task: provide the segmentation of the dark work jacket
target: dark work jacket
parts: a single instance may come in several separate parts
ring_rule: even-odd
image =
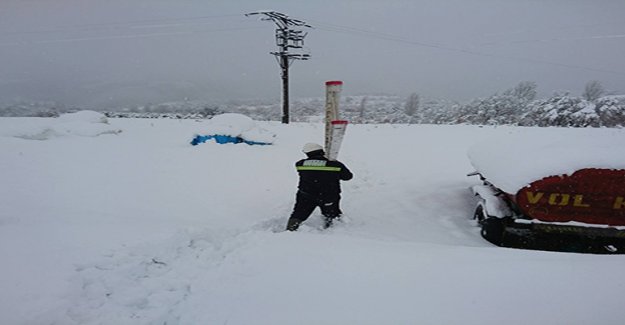
[[[299,183],[298,188],[300,193],[326,201],[331,201],[338,200],[341,191],[340,186],[340,180],[348,180],[352,179],[353,175],[349,169],[342,163],[338,161],[330,161],[321,154],[310,154],[309,158],[298,161],[295,165],[299,175]]]

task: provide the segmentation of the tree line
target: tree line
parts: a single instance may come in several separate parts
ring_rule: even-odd
[[[483,98],[479,98],[463,104],[437,100],[421,100],[419,95],[414,93],[404,100],[403,106],[395,105],[372,105],[370,100],[363,99],[360,108],[352,107],[346,111],[351,113],[351,119],[365,123],[455,124],[496,125],[579,127],[625,127],[625,95],[605,95],[605,91],[600,82],[592,81],[587,84],[581,96],[573,96],[568,93],[555,93],[550,98],[537,99],[537,87],[535,83],[525,81],[508,90]],[[357,115],[352,113],[358,111]],[[374,106],[369,108],[365,106]]]
[[[524,81],[505,91],[464,103],[438,99],[426,99],[413,92],[406,98],[395,96],[345,96],[340,103],[341,117],[355,123],[432,124],[516,125],[521,126],[596,127],[625,127],[625,95],[607,95],[600,82],[596,81],[588,82],[581,96],[573,96],[568,93],[556,93],[549,97],[538,99],[536,83]],[[273,101],[254,101],[248,100],[223,103],[210,103],[191,101],[152,104],[108,110],[98,110],[110,117],[127,118],[157,118],[202,119],[227,112],[244,114],[256,120],[280,121],[281,117],[280,103]],[[53,117],[63,113],[76,111],[86,108],[70,107],[48,102],[27,103],[23,102],[0,107],[0,116],[24,116]],[[296,122],[316,122],[321,120],[325,103],[324,98],[308,98],[291,101],[291,121]]]

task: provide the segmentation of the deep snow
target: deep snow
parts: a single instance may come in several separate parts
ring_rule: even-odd
[[[72,120],[73,127],[58,119],[0,118],[0,289],[0,324],[493,324],[622,324],[625,257],[518,250],[494,247],[481,238],[471,217],[475,203],[469,188],[480,181],[465,175],[474,170],[467,157],[467,149],[485,140],[512,134],[546,138],[566,133],[572,140],[609,134],[614,139],[625,139],[625,130],[409,125],[350,125],[339,157],[356,174],[354,180],[343,183],[344,222],[324,232],[318,210],[296,233],[282,232],[293,204],[297,177],[293,163],[302,157],[301,146],[308,141],[323,143],[323,123],[298,123],[256,122],[275,136],[273,146],[221,145],[209,142],[193,147],[189,143],[193,135],[209,129],[211,121],[115,119],[101,121]]]

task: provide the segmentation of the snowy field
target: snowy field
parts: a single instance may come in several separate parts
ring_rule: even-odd
[[[473,170],[466,153],[475,143],[511,134],[536,140],[565,135],[572,140],[606,136],[615,140],[615,150],[621,150],[625,130],[411,125],[349,125],[339,158],[356,174],[354,180],[343,183],[344,221],[329,230],[321,230],[322,222],[318,209],[297,233],[282,232],[293,205],[297,181],[294,163],[303,157],[300,146],[309,141],[323,143],[323,124],[258,122],[261,129],[275,136],[273,146],[207,143],[190,146],[193,135],[207,132],[211,121],[111,119],[107,122],[88,115],[64,119],[0,118],[0,324],[499,324],[624,324],[625,257],[517,250],[496,247],[483,240],[471,218],[475,202],[468,188],[480,181],[465,175]],[[515,162],[520,165],[532,163],[532,156]]]

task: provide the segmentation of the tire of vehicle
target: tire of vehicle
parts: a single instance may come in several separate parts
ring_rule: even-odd
[[[477,206],[474,213],[473,219],[477,221],[480,225],[488,216],[486,213],[482,202],[479,202]]]
[[[493,217],[488,217],[482,221],[481,226],[481,234],[483,238],[494,244],[498,246],[502,246],[503,242],[504,232],[504,227],[503,220],[499,218]]]

